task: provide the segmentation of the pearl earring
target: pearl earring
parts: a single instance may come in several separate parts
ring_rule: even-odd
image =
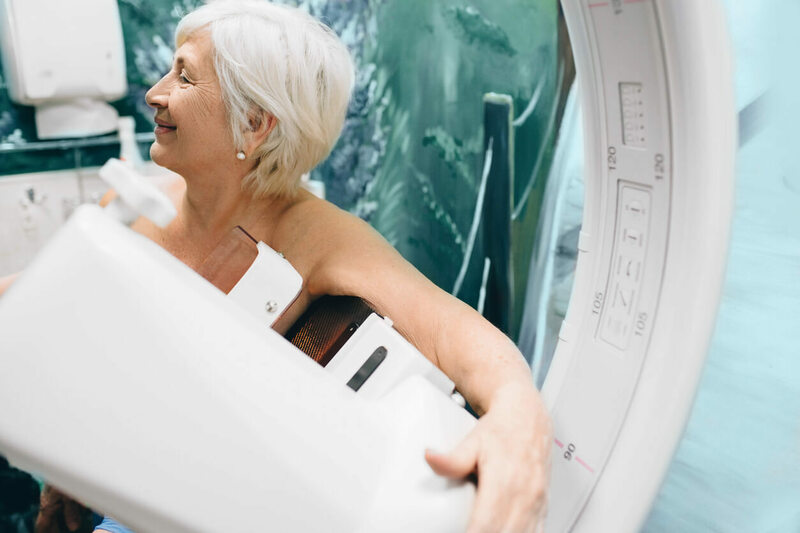
[[[246,153],[245,155],[244,151],[239,151],[236,155],[237,159],[242,161],[246,159]]]

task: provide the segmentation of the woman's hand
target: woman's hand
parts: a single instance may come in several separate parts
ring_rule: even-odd
[[[517,394],[508,394],[494,402],[472,431],[454,450],[446,454],[426,451],[426,460],[437,474],[455,479],[462,479],[471,474],[477,474],[477,494],[470,520],[468,533],[487,532],[539,532],[543,530],[547,504],[546,495],[549,477],[550,449],[552,438],[551,423],[539,397],[523,391]]]
[[[87,533],[92,531],[91,512],[79,503],[49,485],[45,485],[40,496],[40,507],[34,529],[35,533]]]

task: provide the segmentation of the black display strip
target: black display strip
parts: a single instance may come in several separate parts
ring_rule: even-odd
[[[380,346],[372,353],[348,382],[347,386],[357,392],[361,387],[374,372],[378,367],[386,358],[388,352],[384,346]]]

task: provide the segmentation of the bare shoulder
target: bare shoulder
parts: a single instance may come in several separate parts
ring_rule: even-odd
[[[408,262],[375,230],[364,221],[326,202],[316,199],[299,202],[285,213],[280,222],[280,239],[276,240],[287,258],[303,276],[307,293],[310,298],[322,295],[349,295],[361,297],[379,314],[393,318],[396,329],[434,362],[438,362],[437,347],[443,317],[463,315],[463,304],[437,287]]]
[[[313,197],[305,197],[290,207],[282,217],[276,232],[275,243],[289,260],[302,268],[308,289],[313,294],[352,294],[360,292],[352,281],[362,277],[379,264],[404,263],[402,257],[366,222],[326,201]]]

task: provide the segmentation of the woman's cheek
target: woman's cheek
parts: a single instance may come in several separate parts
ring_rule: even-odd
[[[216,90],[200,85],[194,87],[192,92],[188,99],[187,104],[196,111],[196,115],[199,119],[208,120],[220,115],[224,116],[224,105],[222,101],[221,94]]]

